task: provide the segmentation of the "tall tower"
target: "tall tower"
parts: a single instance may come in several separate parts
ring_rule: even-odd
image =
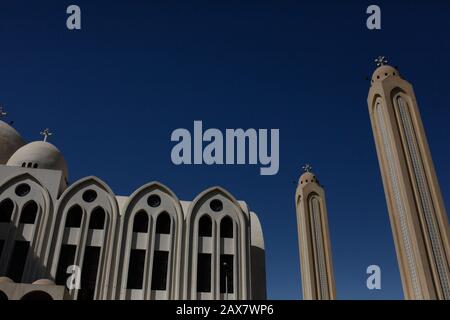
[[[304,166],[305,172],[300,178],[296,192],[296,203],[298,234],[299,240],[301,271],[303,294],[304,300],[334,300],[336,295],[335,292],[335,283],[332,262],[331,248],[328,225],[327,213],[324,189],[320,185],[315,175],[311,171],[311,166]]]
[[[379,57],[376,61],[378,66],[372,77],[368,98],[368,105],[391,224],[403,286],[405,299],[450,299],[450,259],[449,226],[439,186],[412,85],[400,77],[396,69],[387,65],[384,57]]]

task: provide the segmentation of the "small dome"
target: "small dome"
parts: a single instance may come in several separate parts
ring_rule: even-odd
[[[53,145],[47,142],[41,141],[37,141],[25,145],[16,151],[11,157],[7,163],[8,166],[13,166],[37,168],[43,169],[58,170],[63,172],[64,178],[67,179],[68,175],[67,164],[61,152]]]
[[[302,174],[299,180],[300,184],[311,183],[309,182],[314,182],[318,183],[318,181],[315,175],[311,172],[306,172]]]
[[[382,65],[375,70],[372,76],[372,83],[376,82],[377,81],[381,81],[391,76],[399,76],[398,69],[397,71],[394,67],[387,65]]]
[[[55,282],[49,279],[40,279],[35,281],[31,284],[38,285],[55,285]]]
[[[6,164],[9,158],[20,148],[25,144],[25,142],[20,135],[15,129],[5,122],[0,120],[0,164]]]
[[[8,277],[7,277],[3,276],[5,277],[0,277],[0,284],[9,283],[14,283],[14,281]]]

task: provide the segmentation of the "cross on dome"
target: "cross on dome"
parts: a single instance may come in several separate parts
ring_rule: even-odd
[[[309,164],[305,164],[302,168],[305,172],[311,172],[312,168],[313,167]]]
[[[45,142],[49,139],[47,138],[53,135],[52,131],[51,133],[49,129],[50,128],[47,128],[41,132],[40,131],[40,135],[44,136],[44,140],[43,141]]]
[[[384,56],[379,56],[374,60],[378,68],[379,67],[387,64],[388,62],[387,58]]]
[[[0,108],[0,119],[7,116],[7,113],[1,105]]]

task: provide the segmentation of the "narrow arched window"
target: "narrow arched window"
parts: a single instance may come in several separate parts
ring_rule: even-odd
[[[77,245],[72,243],[63,243],[61,246],[60,251],[55,281],[57,285],[65,285],[68,278],[70,276],[67,272],[68,267],[73,265],[75,261],[75,256],[77,248]],[[65,223],[65,228],[80,228],[82,222],[83,212],[82,208],[78,205],[74,205],[68,210]],[[68,235],[68,233],[65,234]]]
[[[30,301],[52,301],[53,299],[51,295],[46,292],[42,291],[33,291],[24,295],[21,299],[21,300]]]
[[[127,289],[143,289],[144,274],[145,264],[146,259],[147,251],[143,249],[132,248],[130,252],[128,270]],[[148,233],[149,218],[148,214],[145,210],[141,210],[135,214],[133,221],[133,233]]]
[[[30,247],[30,241],[17,240],[14,245],[9,264],[8,268],[8,272],[7,276],[17,283],[21,282],[28,254]]]
[[[171,222],[170,216],[165,212],[163,212],[158,216],[156,224],[156,233],[159,234],[170,234]]]
[[[34,201],[30,201],[23,207],[19,223],[28,224],[34,224],[36,219],[38,208],[38,204]]]
[[[134,218],[133,227],[133,232],[147,233],[148,231],[148,225],[149,219],[148,215],[144,210],[137,212]]]
[[[9,199],[4,199],[0,204],[0,224],[4,224],[3,223],[7,224],[11,223],[13,211],[14,209],[14,203]],[[0,259],[5,246],[6,240],[8,236],[8,232],[9,232],[8,228],[0,228]]]
[[[233,223],[230,217],[226,216],[228,217],[224,217],[221,221],[220,228],[220,236],[223,238],[233,238]]]
[[[103,208],[99,207],[97,208],[92,211],[89,224],[89,229],[95,229],[100,230],[104,228],[105,220],[105,212]]]
[[[211,218],[207,215],[205,215],[201,217],[199,221],[199,236],[202,237],[211,237],[212,235],[212,223]]]
[[[7,295],[2,291],[0,289],[0,301],[5,301],[9,300]]]
[[[25,239],[27,237],[20,237],[15,240],[14,245],[10,259],[9,263],[8,268],[7,276],[15,282],[21,282],[23,276],[24,270],[30,249],[30,241]],[[35,223],[38,211],[38,204],[34,201],[28,201],[22,209],[20,216],[19,223],[22,224],[33,224]],[[28,238],[32,238],[34,232],[29,230],[24,230],[23,236],[27,236]]]
[[[7,223],[11,222],[12,215],[14,207],[14,203],[9,199],[4,199],[0,204],[0,223]]]
[[[83,212],[80,206],[76,205],[69,209],[66,219],[65,227],[68,228],[80,228],[82,219]]]

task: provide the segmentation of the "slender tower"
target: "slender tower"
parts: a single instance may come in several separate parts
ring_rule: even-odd
[[[325,194],[316,177],[311,171],[310,165],[306,165],[302,168],[306,171],[300,178],[296,192],[296,203],[298,234],[299,240],[300,256],[303,296],[304,300],[335,300],[335,283],[332,262],[330,239],[329,234]]]
[[[387,65],[385,57],[380,57],[375,60],[378,66],[372,77],[368,98],[368,105],[391,224],[403,286],[405,299],[450,299],[450,260],[449,227],[444,205],[412,85],[400,77],[396,69]]]

